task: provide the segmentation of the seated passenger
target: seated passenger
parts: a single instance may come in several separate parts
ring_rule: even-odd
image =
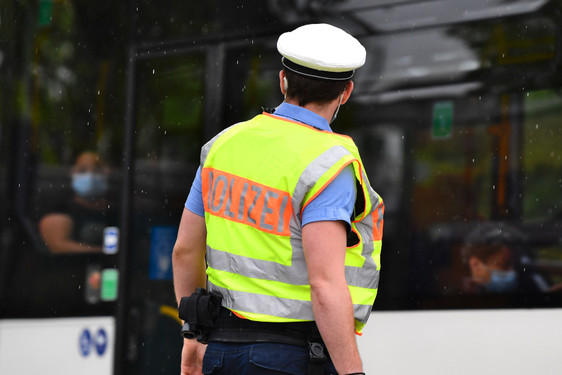
[[[108,202],[106,195],[108,188],[108,170],[98,154],[90,151],[79,154],[71,170],[71,184],[74,194],[65,201],[51,203],[51,207],[38,223],[39,231],[48,248],[51,253],[98,253],[102,251],[104,228],[115,224],[114,210]]]
[[[466,280],[464,285],[465,291],[479,292],[483,291],[488,292],[512,292],[516,290],[518,285],[517,274],[514,268],[512,256],[508,248],[504,245],[497,245],[480,244],[471,246],[468,261],[471,277]]]
[[[524,250],[525,237],[514,228],[503,223],[493,222],[486,222],[480,224],[477,228],[470,232],[466,239],[462,251],[471,275],[463,281],[462,287],[465,292],[480,293],[510,293],[519,292],[528,293],[549,291],[550,286],[545,277],[533,269],[532,262],[529,256]]]

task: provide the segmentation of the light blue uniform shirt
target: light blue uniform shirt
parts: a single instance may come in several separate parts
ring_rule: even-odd
[[[341,220],[350,225],[350,219],[352,215],[356,196],[356,189],[354,172],[352,165],[347,165],[318,196],[305,207],[302,216],[302,225],[312,222],[323,221],[334,221]],[[313,112],[298,106],[292,105],[287,103],[283,103],[275,110],[274,115],[302,123],[327,131],[332,131],[327,120]],[[188,210],[200,216],[204,216],[204,206],[202,192],[201,167],[198,169],[185,205]]]

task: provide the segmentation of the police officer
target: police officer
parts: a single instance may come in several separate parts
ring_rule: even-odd
[[[174,283],[178,304],[200,287],[221,298],[220,309],[209,326],[204,340],[184,340],[181,369],[183,374],[253,374],[278,373],[361,374],[363,370],[355,339],[369,317],[378,286],[384,205],[381,199],[370,186],[355,144],[349,137],[333,133],[330,127],[341,105],[347,103],[354,86],[351,80],[354,70],[365,64],[366,50],[356,39],[341,29],[325,24],[310,24],[280,35],[277,46],[282,58],[283,69],[279,74],[280,89],[286,100],[271,114],[263,113],[248,121],[231,126],[216,136],[202,148],[200,166],[185,205],[173,254]]]

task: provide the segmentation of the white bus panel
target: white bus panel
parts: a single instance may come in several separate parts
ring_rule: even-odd
[[[511,309],[507,310],[459,310],[396,312],[374,312],[364,330],[364,335],[358,338],[359,347],[366,374],[466,375],[481,374],[491,374],[527,375],[531,374],[552,375],[561,373],[560,345],[562,337],[562,309]]]
[[[78,318],[7,320],[0,321],[0,374],[5,375],[36,374],[79,375],[111,375],[113,368],[115,321],[114,317],[92,317],[88,318]]]

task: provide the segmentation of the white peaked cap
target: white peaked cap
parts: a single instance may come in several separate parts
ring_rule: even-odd
[[[284,33],[278,38],[277,49],[283,57],[283,64],[286,68],[302,75],[331,80],[345,80],[352,77],[354,70],[364,65],[366,56],[366,50],[357,39],[340,28],[327,24],[310,24],[299,27],[291,32]]]

